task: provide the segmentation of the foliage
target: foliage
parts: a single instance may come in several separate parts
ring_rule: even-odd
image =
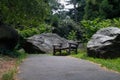
[[[119,4],[120,6],[120,1],[118,0],[86,0],[86,4],[85,9],[84,19],[88,19],[91,20],[96,18],[99,17],[103,19],[104,19],[108,18],[106,19],[110,18],[109,19],[117,17],[120,17],[119,13],[120,15],[120,8]]]
[[[60,19],[60,15],[56,13],[57,14],[53,14],[55,15],[50,16],[50,20],[49,23],[54,27],[58,27],[58,26]]]
[[[7,72],[4,74],[3,73],[2,80],[14,80],[14,74],[16,73],[15,69],[13,70],[11,70]]]
[[[35,27],[40,23],[44,22],[44,20],[48,17],[46,16],[50,15],[50,9],[48,3],[47,3],[43,0],[0,0],[0,21],[2,21],[4,23],[9,24],[19,29],[20,26],[20,29],[22,25],[23,29],[25,28],[23,27]]]
[[[25,51],[21,49],[22,50],[16,50],[16,51],[19,55],[17,58],[16,65],[19,65],[23,60],[24,59],[27,57],[27,53],[25,53]]]
[[[67,39],[72,40],[76,40],[76,31],[72,30],[73,31],[69,32]]]
[[[120,28],[120,18],[114,18],[112,22],[113,25]]]
[[[86,58],[86,50],[84,49],[79,49],[78,52],[78,54],[72,53],[71,56],[74,57],[83,59]]]
[[[86,0],[86,4],[85,9],[84,19],[88,19],[91,20],[99,16],[99,11],[98,13],[99,9],[99,6],[101,2],[101,0]]]
[[[68,0],[68,2],[67,0],[68,4],[72,4],[74,7],[74,8],[69,10],[67,13],[67,15],[69,15],[71,19],[72,19],[77,22],[78,22],[83,19],[84,12],[85,4],[86,6],[85,0]]]
[[[92,35],[96,33],[96,31],[97,31],[102,28],[113,26],[114,27],[119,27],[120,29],[120,22],[119,24],[120,18],[115,18],[111,20],[112,19],[103,19],[105,20],[98,18],[97,18],[93,20],[85,20],[81,21],[81,23],[84,29],[82,30],[84,30],[83,33],[84,31],[83,35],[85,40],[83,41],[88,41],[92,36]]]
[[[72,36],[75,38],[80,39],[82,34],[81,33],[80,25],[76,24],[74,21],[69,18],[67,18],[61,21],[59,21],[58,26],[54,26],[54,27],[53,33],[56,33],[62,37],[67,38],[68,38],[69,35],[69,37]],[[73,32],[74,30],[75,32],[76,33]],[[71,34],[71,32],[72,32],[72,33]],[[75,34],[72,34],[73,33]]]
[[[7,55],[11,57],[16,57],[20,54],[17,54],[13,51],[8,50],[4,49],[0,49],[0,54],[5,55]]]
[[[5,72],[2,76],[2,80],[14,80],[15,79],[15,75],[17,72],[17,67],[23,60],[27,55],[23,50],[22,50],[17,51],[19,50],[13,52],[19,55],[14,59],[16,59],[15,63],[16,62],[13,66],[15,67],[12,67],[12,70],[10,67],[9,71]],[[2,57],[5,55],[1,56]]]
[[[20,52],[16,50],[11,51],[9,50],[4,49],[0,49],[0,55],[5,55],[15,58],[21,57],[19,56],[23,55],[24,52]]]
[[[57,2],[60,0],[47,0],[47,3],[49,3],[51,10],[52,8],[53,14],[54,12],[55,11],[59,9],[62,9],[64,6],[61,4]]]
[[[51,26],[50,26],[46,24],[42,24],[37,27],[35,29],[34,27],[32,28],[28,28],[21,31],[19,31],[20,35],[25,38],[28,37],[32,36],[36,34],[39,34],[47,32],[51,32]]]
[[[103,0],[100,5],[100,11],[99,9],[100,13],[100,16],[104,18],[108,18],[108,16],[110,13],[110,11],[111,13],[113,9],[112,8],[113,6],[109,4],[109,1],[107,0]],[[109,13],[109,14],[108,15],[108,13]]]

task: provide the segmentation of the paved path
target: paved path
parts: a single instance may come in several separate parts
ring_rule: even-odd
[[[41,55],[33,55],[29,56],[21,65],[20,68],[21,73],[18,74],[18,78],[21,80],[120,80],[120,74],[109,71],[101,68],[97,65],[84,60],[82,60],[70,57],[61,56],[57,56]]]

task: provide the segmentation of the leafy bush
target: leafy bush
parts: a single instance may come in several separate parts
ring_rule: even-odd
[[[18,50],[14,50],[12,51],[0,48],[0,55],[6,55],[14,58],[18,58],[23,55],[25,56],[25,53],[23,52],[19,52]]]
[[[33,26],[37,24],[39,23],[43,23],[46,18],[51,14],[50,11],[51,11],[49,3],[44,0],[14,0],[10,1],[6,0],[0,0],[0,21],[2,21],[2,22],[10,25],[16,28],[17,29],[19,29],[18,26],[20,27],[22,25],[23,28],[28,27],[32,25],[34,28],[35,26]]]
[[[112,24],[115,24],[113,25],[120,28],[120,18],[114,18]]]
[[[15,70],[17,69],[14,69],[9,71],[4,74],[3,73],[2,80],[14,80],[14,76],[17,71]]]
[[[20,31],[19,32],[21,36],[25,38],[28,37],[32,36],[36,34],[38,34],[46,32],[51,32],[51,26],[50,26],[46,24],[42,24],[37,27],[35,29],[34,27],[32,28],[28,28],[24,30]]]
[[[76,40],[76,31],[72,30],[73,31],[69,32],[67,39],[72,40]]]
[[[81,33],[81,29],[80,25],[75,23],[73,20],[69,19],[66,19],[62,21],[59,21],[58,26],[55,26],[53,32],[54,33],[55,33],[61,36],[62,37],[70,39],[80,39],[82,34]]]
[[[84,29],[82,30],[84,30],[83,33],[84,31],[83,35],[85,40],[83,40],[87,42],[92,36],[92,35],[96,33],[96,31],[97,31],[102,28],[113,26],[114,27],[120,27],[120,18],[115,18],[111,20],[112,19],[101,20],[103,19],[97,18],[93,20],[85,20],[81,21],[81,23]]]

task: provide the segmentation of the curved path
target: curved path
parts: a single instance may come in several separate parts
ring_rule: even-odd
[[[97,65],[89,62],[89,61],[77,59],[75,58],[62,56],[58,56],[42,55],[32,55],[30,56],[21,64],[20,69],[21,73],[18,74],[18,78],[21,80],[120,80],[120,74],[109,71],[101,68]]]

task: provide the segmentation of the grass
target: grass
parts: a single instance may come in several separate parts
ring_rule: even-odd
[[[15,67],[14,67],[8,71],[3,74],[2,76],[2,80],[15,80],[15,76],[17,72],[17,68],[18,66],[23,60],[27,55],[24,51],[16,51],[12,53],[18,54],[17,58],[16,56],[16,62]]]
[[[28,54],[23,51],[18,52],[21,54],[17,57],[17,61],[16,64],[19,65],[23,60],[24,59],[25,59],[27,55]]]
[[[87,60],[100,64],[101,64],[101,67],[105,67],[112,70],[119,72],[120,72],[120,58],[112,59],[104,59],[98,58],[88,57],[86,53],[86,50],[79,50],[79,53],[77,54],[71,54],[72,57],[74,57]]]
[[[4,74],[3,73],[2,80],[14,80],[14,76],[16,72],[16,69],[12,69],[14,70],[11,70],[7,72]]]

